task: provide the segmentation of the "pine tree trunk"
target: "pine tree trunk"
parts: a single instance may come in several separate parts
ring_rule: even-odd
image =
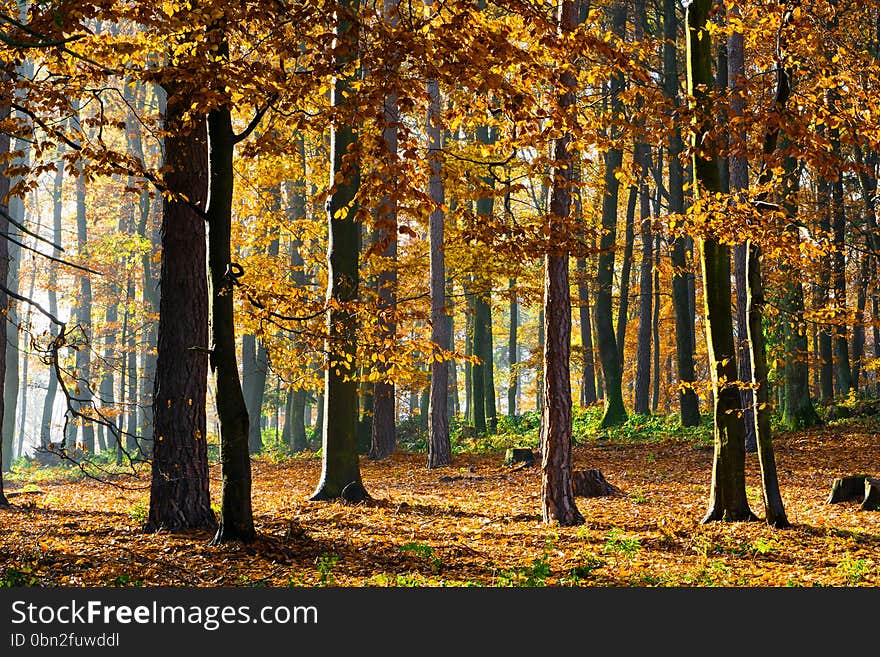
[[[217,525],[209,495],[206,417],[208,325],[205,224],[203,217],[177,196],[162,195],[161,258],[161,293],[154,398],[153,463],[147,531],[211,528]],[[204,207],[208,186],[207,137],[204,120],[184,126],[183,115],[190,110],[191,98],[168,88],[165,122],[167,133],[164,146],[166,171],[164,183],[171,193],[185,197],[197,207]]]
[[[545,255],[544,298],[544,329],[546,337],[544,348],[544,400],[541,426],[542,482],[541,493],[543,522],[568,526],[582,524],[584,520],[575,503],[571,472],[572,404],[570,384],[571,303],[569,276],[569,253],[565,247]],[[550,210],[550,236],[562,230],[569,219],[571,204],[571,186],[574,155],[570,149],[572,142],[571,135],[567,131],[554,141],[554,166]],[[560,109],[564,116],[574,110],[576,78],[571,70],[565,70],[559,75],[566,91],[560,96]],[[560,32],[566,33],[574,28],[577,18],[575,1],[561,0],[558,17]]]
[[[744,426],[737,414],[740,407],[738,387],[725,383],[737,379],[736,356],[731,309],[730,262],[729,248],[710,235],[704,235],[699,242],[704,288],[704,308],[707,325],[707,341],[714,396],[714,452],[712,483],[708,511],[703,521],[721,520],[730,521],[751,520],[755,518],[749,507],[745,487]],[[709,98],[713,85],[710,36],[706,29],[708,13],[713,0],[695,0],[686,8],[688,91],[695,96],[697,118],[695,143],[703,145],[710,115]],[[717,158],[712,154],[695,152],[693,160],[695,199],[702,193],[720,192]]]

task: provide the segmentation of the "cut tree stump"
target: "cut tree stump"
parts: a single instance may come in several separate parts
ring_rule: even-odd
[[[861,510],[874,511],[880,510],[880,479],[870,477],[866,477],[864,481],[864,498],[860,507]]]
[[[575,497],[593,497],[616,496],[623,496],[623,492],[619,489],[607,482],[600,470],[596,469],[591,469],[583,471],[572,471],[572,484]]]
[[[830,504],[861,499],[865,496],[865,482],[870,476],[862,474],[836,478],[833,483],[832,489],[825,504]]]
[[[513,465],[517,463],[523,463],[527,466],[532,466],[536,463],[535,455],[531,448],[508,448],[505,453],[504,465]]]

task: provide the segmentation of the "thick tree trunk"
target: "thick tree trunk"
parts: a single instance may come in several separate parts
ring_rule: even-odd
[[[329,232],[327,300],[332,303],[327,312],[328,339],[324,345],[328,360],[324,380],[324,421],[322,445],[322,474],[311,500],[363,499],[366,495],[360,475],[357,436],[358,407],[357,398],[357,318],[350,305],[357,299],[359,283],[358,263],[360,247],[357,193],[360,186],[360,170],[357,151],[358,135],[353,116],[335,120],[331,126],[330,193],[326,203]],[[348,68],[357,57],[359,0],[345,0],[338,5],[334,19],[336,39],[340,53],[336,55],[336,63],[340,70]],[[334,79],[331,102],[333,107],[348,109],[353,94],[352,77],[340,76]]]
[[[571,304],[569,276],[569,255],[566,247],[548,253],[545,257],[544,296],[544,329],[546,337],[544,349],[544,399],[541,427],[542,516],[545,523],[557,523],[564,526],[582,524],[584,520],[575,503],[571,475],[572,403],[570,383]],[[550,235],[562,230],[570,219],[571,201],[571,187],[574,153],[570,150],[572,143],[571,135],[565,131],[554,143],[554,165],[550,207]],[[560,110],[564,115],[574,110],[576,78],[571,70],[565,70],[559,75],[566,91],[560,97]],[[577,22],[576,3],[572,0],[560,0],[558,19],[560,32],[565,33],[573,29]]]
[[[208,262],[210,289],[211,335],[211,350],[210,363],[220,424],[220,452],[222,483],[220,523],[212,544],[234,541],[248,542],[255,537],[251,500],[251,470],[249,452],[249,416],[240,382],[236,354],[234,306],[234,280],[240,273],[231,261],[231,220],[232,214],[234,137],[229,106],[220,106],[208,114],[209,174],[209,198],[206,216],[208,227]],[[221,55],[228,55],[225,41],[220,47]]]
[[[729,248],[710,235],[704,235],[699,242],[704,286],[704,308],[707,325],[707,341],[714,396],[714,458],[709,508],[703,522],[715,520],[736,521],[756,519],[749,507],[745,487],[744,426],[737,414],[740,407],[738,386],[728,384],[737,378],[736,355],[731,308],[730,261]],[[712,0],[695,0],[686,8],[688,90],[696,99],[696,132],[694,140],[702,149],[710,115],[709,98],[713,85],[710,37],[706,27]],[[712,153],[696,151],[693,159],[695,199],[702,193],[715,193],[720,191],[717,159]]]
[[[161,234],[161,293],[154,400],[153,463],[147,531],[211,528],[217,525],[209,495],[206,417],[208,326],[205,225],[203,217],[195,212],[181,196],[197,207],[204,207],[208,186],[207,139],[204,120],[185,127],[182,117],[190,108],[192,99],[169,88],[165,121],[167,135],[164,146],[166,167],[165,185],[174,196],[164,195]]]
[[[699,402],[694,389],[694,346],[688,286],[687,239],[677,235],[673,240],[671,252],[672,274],[672,301],[675,320],[676,350],[676,360],[679,388],[679,402],[682,426],[696,426],[700,424]],[[677,111],[679,83],[676,46],[678,30],[678,20],[676,16],[676,0],[663,0],[664,32],[663,56],[664,60],[664,95],[673,105],[674,130],[669,140],[668,151],[669,210],[670,214],[683,214],[685,208],[684,197],[684,175],[679,158],[683,148]]]

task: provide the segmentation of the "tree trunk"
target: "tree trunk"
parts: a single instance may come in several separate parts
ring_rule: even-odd
[[[251,470],[249,452],[249,416],[240,382],[236,354],[234,306],[234,280],[240,272],[231,261],[231,220],[234,177],[233,172],[234,142],[230,107],[221,105],[208,113],[209,175],[209,198],[206,216],[208,227],[208,258],[211,323],[211,349],[210,364],[220,425],[220,452],[222,484],[220,522],[212,544],[234,541],[249,542],[255,537],[251,500]],[[229,56],[225,39],[219,47],[221,57]]]
[[[703,522],[715,520],[738,521],[756,519],[749,507],[745,487],[744,427],[737,413],[740,407],[738,387],[726,383],[737,379],[736,355],[731,308],[730,263],[729,248],[710,235],[705,235],[699,241],[704,287],[704,308],[707,325],[707,343],[714,396],[714,453],[712,483],[708,511]],[[686,9],[688,90],[695,98],[697,112],[695,141],[702,149],[711,114],[709,98],[713,86],[710,36],[706,28],[712,0],[694,0]],[[714,154],[696,151],[693,158],[695,200],[702,193],[712,194],[720,191],[717,159]]]
[[[367,495],[361,480],[357,439],[358,406],[356,373],[357,319],[351,305],[357,298],[359,282],[358,259],[360,248],[357,193],[360,186],[360,171],[357,151],[358,135],[353,116],[334,120],[331,126],[330,190],[326,205],[329,231],[327,300],[333,303],[327,312],[328,339],[324,345],[328,360],[324,380],[324,421],[322,445],[322,474],[311,500],[333,500],[349,496],[362,497]],[[346,70],[357,57],[359,0],[345,0],[337,6],[334,23],[338,53],[335,57],[338,70]],[[352,87],[353,79],[350,74],[335,77],[330,104],[335,108],[348,109],[354,91]]]
[[[375,238],[378,244],[384,244],[382,250],[383,266],[376,279],[378,305],[377,312],[381,338],[393,342],[397,330],[396,321],[398,234],[398,203],[395,195],[385,195],[379,203]],[[371,446],[368,455],[369,459],[384,459],[392,455],[396,448],[395,403],[395,385],[393,379],[375,381],[373,388],[373,414],[371,428]],[[400,119],[397,94],[392,92],[385,97],[383,105],[382,157],[396,165],[398,161],[398,132]],[[383,17],[392,27],[398,24],[397,4],[391,0],[383,0]],[[384,182],[396,190],[397,185],[395,172],[392,168],[391,175]],[[378,366],[380,375],[388,371],[387,363],[383,362]]]
[[[487,428],[485,393],[485,368],[490,365],[485,362],[485,334],[487,330],[487,319],[488,306],[481,298],[481,291],[472,292],[473,305],[472,352],[479,360],[471,365],[471,393],[472,423],[477,434],[482,435],[486,434]]]
[[[579,311],[580,334],[583,353],[582,358],[581,387],[580,403],[583,408],[597,402],[595,363],[594,358],[594,348],[592,336],[592,323],[590,306],[589,289],[587,282],[587,267],[585,258],[578,258],[576,262]]]
[[[0,312],[5,314],[9,307],[9,299],[6,289],[10,262],[9,255],[9,240],[0,238]],[[6,172],[5,160],[0,165],[0,235],[7,235],[10,227],[8,216],[9,212],[8,197],[10,189],[10,180]],[[0,393],[5,393],[7,357],[7,330],[0,330],[0,384],[5,388]],[[0,132],[0,155],[5,156],[9,154],[11,144],[9,134],[5,132]],[[2,474],[4,468],[0,467],[0,508],[10,506],[5,495]],[[0,462],[8,447],[6,437],[2,436],[0,440]],[[5,405],[4,394],[0,394],[0,426],[3,426],[4,411]],[[4,104],[0,109],[0,120],[4,120],[9,117],[10,110],[9,106]]]
[[[47,449],[50,443],[53,413],[58,384],[54,371],[49,371],[47,390],[44,399],[40,423],[40,430],[39,445],[40,449]],[[62,238],[62,215],[63,161],[59,160],[53,182],[52,192],[53,218],[52,240],[54,245],[59,245]],[[47,292],[49,313],[54,316],[58,316],[57,295],[57,264],[50,260],[46,265],[48,269]],[[53,247],[53,257],[59,258],[61,254],[59,248]]]
[[[734,262],[736,301],[736,323],[738,342],[737,362],[740,381],[748,382],[752,381],[751,359],[749,355],[747,302],[748,286],[746,271],[747,248],[745,244],[737,244],[734,249]],[[742,86],[745,80],[744,39],[742,31],[734,31],[728,38],[727,48],[728,76],[728,83],[731,93],[729,112],[731,119],[738,119],[745,113],[745,100],[742,94]],[[746,203],[746,191],[749,185],[748,174],[748,162],[743,150],[747,136],[743,130],[730,137],[733,151],[729,158],[729,179],[731,192],[736,194],[738,203]],[[757,437],[755,431],[754,411],[755,407],[753,390],[749,387],[743,386],[740,391],[745,435],[745,447],[747,452],[757,452]],[[730,10],[732,16],[739,16],[738,8],[734,7]]]
[[[88,344],[84,344],[76,351],[75,366],[78,390],[71,401],[74,410],[88,417],[92,417],[92,407],[93,403],[90,384],[91,374],[91,350]],[[76,206],[77,252],[82,262],[88,262],[88,250],[86,204],[86,180],[80,164],[76,181]],[[77,322],[88,342],[92,333],[92,319],[91,315],[92,295],[90,275],[84,272],[79,276],[79,292],[77,302]],[[89,454],[94,453],[95,443],[95,429],[90,419],[79,418],[82,449]]]
[[[602,230],[598,260],[597,286],[595,306],[596,335],[603,375],[605,394],[605,410],[601,423],[602,428],[623,423],[627,417],[622,395],[622,377],[619,354],[622,345],[617,345],[613,322],[613,312],[612,295],[617,228],[617,212],[619,185],[617,174],[622,164],[622,149],[612,148],[605,153],[604,192],[602,202]],[[622,114],[623,109],[620,96],[624,86],[623,74],[618,72],[612,78],[610,89],[612,113],[618,116]],[[624,2],[616,2],[612,8],[612,31],[622,38],[625,33],[627,8]]]
[[[672,301],[675,320],[676,350],[676,360],[679,388],[679,402],[682,426],[696,426],[700,424],[699,402],[694,389],[694,347],[688,288],[687,242],[684,236],[675,236],[673,240],[671,254],[672,272]],[[674,128],[668,146],[669,213],[680,215],[684,213],[684,176],[679,157],[683,148],[677,111],[679,83],[676,46],[678,27],[676,12],[676,0],[663,0],[664,24],[664,43],[663,47],[664,69],[663,95],[672,103]]]
[[[654,296],[652,325],[653,343],[653,391],[651,405],[652,413],[656,413],[659,406],[660,379],[661,371],[660,364],[661,360],[660,353],[660,333],[659,329],[660,319],[660,288],[659,267],[661,252],[661,236],[658,234],[655,238],[654,261],[656,264],[653,275],[653,292]]]
[[[616,330],[616,340],[618,355],[618,365],[622,374],[625,361],[624,357],[626,337],[626,331],[629,318],[629,297],[635,239],[635,218],[636,208],[639,201],[639,184],[630,185],[630,189],[625,218],[624,250],[622,258],[619,291],[619,299]],[[636,150],[642,150],[641,144],[636,144]],[[642,155],[634,155],[634,159],[640,159]]]
[[[639,284],[639,322],[637,340],[636,369],[634,403],[634,413],[645,415],[650,413],[649,400],[650,386],[653,301],[653,259],[654,237],[651,225],[650,200],[647,185],[644,177],[647,172],[647,153],[643,153],[644,161],[642,167],[642,180],[640,192],[640,223],[641,257]]]
[[[834,398],[834,363],[832,333],[832,329],[829,325],[825,324],[819,328],[820,399],[822,403],[830,403]],[[819,180],[819,190],[820,232],[824,235],[828,235],[831,230],[831,220],[830,185],[823,180]],[[815,305],[822,307],[827,307],[829,303],[829,289],[831,277],[831,258],[827,255],[821,264],[818,284],[816,288]]]
[[[429,142],[429,193],[433,206],[429,219],[431,327],[431,337],[435,351],[431,359],[430,376],[430,399],[428,411],[430,418],[427,467],[432,468],[449,465],[452,461],[448,419],[448,368],[446,356],[442,353],[450,348],[449,326],[446,313],[446,289],[445,236],[444,190],[441,174],[442,161],[441,104],[439,85],[437,81],[432,79],[427,82],[429,103],[426,128]]]
[[[858,393],[860,387],[859,382],[862,371],[862,363],[865,347],[865,337],[864,316],[867,300],[867,288],[869,276],[869,257],[867,253],[860,255],[859,272],[857,283],[856,308],[856,315],[853,327],[852,348],[852,389]],[[870,248],[870,244],[865,245]]]
[[[216,524],[209,493],[206,417],[208,325],[205,226],[204,219],[181,196],[197,207],[205,206],[208,187],[207,139],[204,120],[184,125],[183,115],[190,110],[191,98],[170,88],[168,92],[165,120],[167,133],[164,146],[166,171],[164,182],[171,194],[162,196],[161,257],[161,293],[154,398],[153,460],[147,531],[213,528]]]
[[[519,318],[515,279],[510,279],[509,284],[510,295],[509,308],[508,358],[509,372],[509,380],[507,393],[508,407],[508,417],[512,419],[517,416],[517,403],[519,378],[517,370],[518,364],[518,330]]]
[[[832,285],[834,293],[834,304],[838,312],[838,320],[832,325],[833,345],[833,355],[836,366],[835,393],[841,397],[846,397],[852,387],[852,376],[846,327],[844,320],[847,307],[846,270],[846,216],[844,204],[843,176],[839,174],[831,181],[832,211],[832,224],[834,249],[831,254],[832,274]],[[832,127],[830,136],[833,157],[840,162],[841,152],[838,128]],[[831,105],[832,115],[834,107],[832,101]]]
[[[794,430],[819,424],[819,418],[813,406],[810,389],[808,364],[809,360],[806,327],[804,319],[804,300],[801,268],[795,259],[793,263],[782,258],[778,264],[782,269],[782,306],[788,318],[783,325],[783,335],[785,354],[784,379],[784,392],[785,402],[782,412],[782,425],[790,430]],[[793,218],[797,216],[797,193],[799,189],[799,169],[795,158],[788,157],[785,164],[786,174],[786,196],[784,206],[788,217]],[[799,243],[799,229],[790,223],[787,228],[795,245]]]
[[[575,504],[571,473],[572,405],[570,377],[571,306],[569,276],[569,255],[566,248],[550,252],[545,257],[544,298],[545,345],[544,350],[544,399],[541,427],[542,516],[544,523],[557,523],[563,526],[580,525],[585,521]],[[554,166],[549,220],[550,236],[562,230],[570,219],[572,174],[574,154],[571,150],[572,138],[567,131],[554,141]],[[563,117],[574,110],[576,78],[571,69],[563,69],[559,76],[566,90],[558,100]],[[575,27],[577,19],[576,3],[572,0],[560,0],[558,19],[560,32],[567,33]]]

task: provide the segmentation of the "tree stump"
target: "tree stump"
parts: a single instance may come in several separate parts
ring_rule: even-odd
[[[860,507],[861,510],[873,511],[880,510],[880,479],[870,477],[866,477],[864,481],[864,498]]]
[[[533,466],[536,461],[534,453],[531,448],[511,448],[506,450],[504,464],[509,466],[518,463],[523,463],[527,467]]]
[[[623,496],[623,492],[619,489],[607,482],[600,470],[596,469],[591,469],[583,471],[572,471],[572,484],[575,497],[594,497],[617,496]]]
[[[830,504],[860,499],[862,499],[865,493],[865,481],[870,477],[864,475],[853,475],[835,479],[832,486],[832,489],[825,504]]]

